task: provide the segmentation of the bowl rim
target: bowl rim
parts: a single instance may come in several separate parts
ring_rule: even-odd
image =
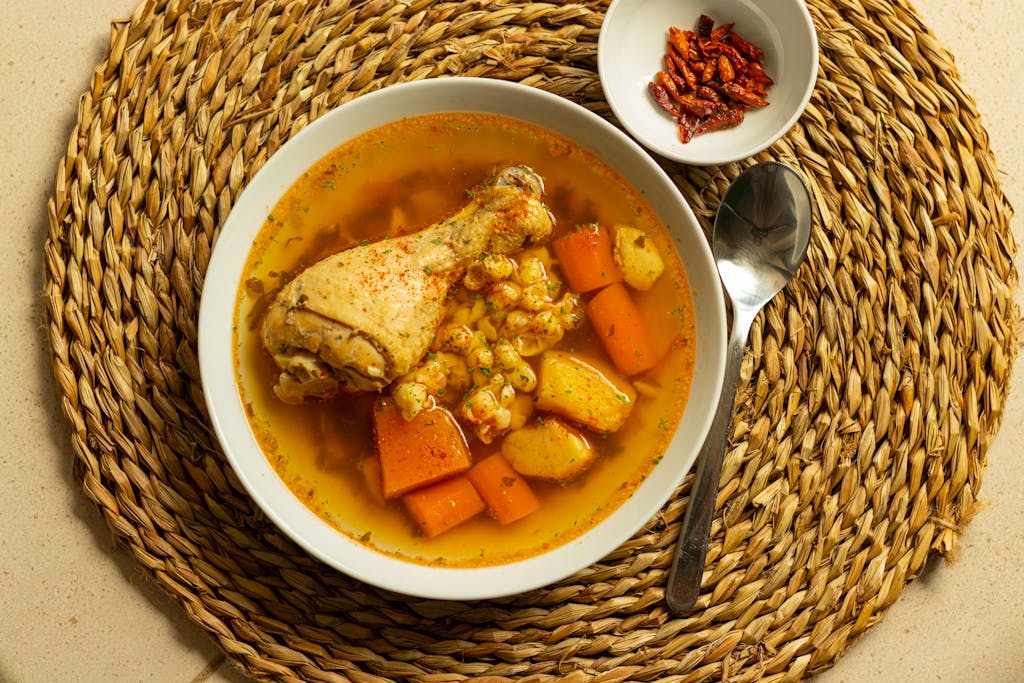
[[[435,599],[488,599],[519,593],[553,583],[586,568],[623,544],[658,512],[691,468],[711,422],[724,371],[725,339],[725,303],[710,249],[693,212],[671,179],[639,145],[600,116],[558,95],[518,83],[478,77],[451,77],[401,83],[355,98],[323,115],[281,146],[264,164],[242,191],[216,237],[201,293],[198,327],[198,355],[204,400],[218,442],[237,478],[262,511],[294,542],[328,565],[368,584],[407,595]],[[681,421],[691,419],[688,437],[698,445],[688,449],[678,472],[663,470],[658,478],[653,471],[625,502],[582,536],[538,555],[502,565],[463,568],[430,566],[396,558],[358,543],[308,509],[281,481],[253,437],[236,383],[233,326],[237,293],[248,251],[267,214],[299,175],[343,142],[373,127],[419,114],[449,111],[481,111],[534,121],[533,113],[543,103],[551,110],[547,117],[569,113],[587,120],[591,138],[608,141],[621,154],[626,154],[654,182],[659,201],[672,203],[683,223],[669,228],[679,245],[677,230],[687,230],[690,253],[683,258],[697,315],[703,326],[697,336],[705,401],[693,402],[696,380]],[[372,114],[394,99],[403,103],[402,113],[379,118]],[[689,264],[701,270],[700,309]],[[446,106],[425,107],[422,103],[431,90]],[[561,129],[557,131],[603,157],[602,151]],[[676,433],[668,448],[673,448],[680,437]],[[332,142],[326,145],[319,141],[325,134]]]
[[[598,71],[602,90],[609,105],[617,120],[640,144],[653,153],[670,160],[696,166],[712,166],[728,164],[748,158],[765,150],[787,134],[796,124],[808,105],[816,86],[819,63],[819,44],[816,28],[807,6],[802,0],[772,0],[777,3],[782,2],[791,7],[800,20],[799,25],[800,32],[808,37],[808,53],[805,60],[808,76],[805,80],[795,107],[788,117],[768,135],[736,149],[732,152],[716,155],[712,152],[700,151],[695,147],[679,144],[670,144],[638,125],[620,99],[620,94],[613,79],[606,77],[609,71],[608,63],[610,52],[608,48],[610,31],[605,30],[607,26],[616,25],[616,20],[620,15],[626,17],[627,5],[639,2],[656,2],[660,0],[612,0],[605,13],[598,39]],[[755,12],[770,19],[757,0],[735,0],[738,4],[755,8]],[[732,130],[716,131],[716,135],[729,135]],[[706,1],[704,5],[716,5]],[[657,106],[650,102],[652,108]]]

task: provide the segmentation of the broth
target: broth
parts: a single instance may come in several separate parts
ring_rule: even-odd
[[[692,377],[695,339],[692,304],[684,270],[667,231],[642,196],[602,160],[559,134],[529,123],[497,115],[450,113],[412,117],[369,131],[329,152],[288,190],[268,216],[250,251],[235,311],[235,354],[240,394],[256,438],[281,479],[315,513],[346,535],[382,552],[420,563],[450,566],[492,565],[532,556],[580,535],[620,505],[649,473],[666,448],[685,407]],[[650,234],[665,261],[665,271],[650,290],[633,296],[664,358],[655,368],[632,379],[641,390],[629,419],[617,433],[589,436],[601,455],[587,472],[567,484],[529,482],[543,505],[530,516],[506,526],[482,514],[432,539],[417,533],[399,500],[385,501],[368,484],[361,464],[375,453],[371,416],[375,394],[352,395],[294,405],[281,402],[272,391],[278,370],[260,344],[260,317],[271,297],[295,275],[325,256],[357,244],[419,230],[457,211],[466,201],[467,191],[507,164],[528,164],[545,179],[546,203],[556,219],[555,237],[582,224],[629,224]],[[586,321],[554,347],[599,361],[607,356]],[[474,462],[500,449],[500,440],[488,445],[473,439],[467,429]]]

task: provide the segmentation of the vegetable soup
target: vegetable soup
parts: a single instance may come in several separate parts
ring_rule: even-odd
[[[660,460],[683,413],[692,380],[696,334],[688,282],[670,235],[641,194],[598,157],[564,137],[533,124],[493,114],[449,113],[410,117],[367,132],[329,152],[288,190],[269,214],[251,249],[237,299],[234,343],[239,391],[256,439],[279,476],[303,503],[342,533],[381,552],[424,564],[463,567],[501,564],[541,553],[583,534],[623,502]],[[310,384],[285,383],[281,351],[268,351],[266,326],[276,298],[318,264],[347,249],[360,256],[345,267],[379,268],[357,248],[376,258],[405,243],[387,241],[450,225],[478,208],[510,177],[535,192],[534,176],[543,180],[542,204],[555,224],[549,239],[500,251],[483,250],[459,265],[431,340],[414,365],[376,391],[324,390],[318,374],[328,363],[305,347],[286,361],[313,369]],[[350,338],[387,357],[387,345],[355,329]],[[359,275],[394,288],[406,279],[382,279],[368,271]],[[434,277],[432,261],[421,270]]]

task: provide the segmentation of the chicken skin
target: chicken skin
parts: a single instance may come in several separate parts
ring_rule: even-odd
[[[531,168],[509,165],[471,193],[471,199],[458,213],[421,231],[347,249],[314,263],[283,287],[265,313],[261,328],[263,345],[281,371],[274,389],[281,401],[298,404],[311,397],[328,397],[343,392],[379,391],[411,369],[424,356],[447,310],[449,290],[461,279],[468,265],[482,254],[506,254],[547,241],[553,229],[553,218],[543,203],[543,179]]]

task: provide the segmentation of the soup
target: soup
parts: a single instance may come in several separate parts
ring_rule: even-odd
[[[598,157],[558,134],[526,122],[492,114],[450,113],[412,117],[371,130],[329,152],[291,187],[272,210],[251,249],[237,299],[234,342],[239,391],[256,439],[278,475],[303,503],[340,532],[376,550],[414,562],[455,567],[497,565],[535,555],[581,535],[622,503],[659,461],[685,408],[693,372],[695,334],[689,286],[668,232],[640,194]],[[431,343],[415,366],[378,390],[296,400],[282,389],[281,370],[260,336],[267,312],[290,283],[333,255],[442,224],[488,188],[488,180],[507,167],[528,167],[543,179],[544,205],[555,222],[551,239],[503,254],[479,254],[446,294],[444,315]],[[385,461],[436,418],[452,424],[465,449],[465,462],[421,485],[403,489]],[[440,530],[425,522],[412,496],[442,484],[483,497],[483,510]],[[534,499],[526,515],[509,522],[487,495],[484,473],[489,467],[498,486],[521,480]],[[605,241],[616,262],[604,267],[572,243],[596,244]],[[555,466],[533,456],[543,444],[552,444]],[[581,462],[564,454],[564,443],[577,447]],[[642,343],[629,335],[641,331]]]

